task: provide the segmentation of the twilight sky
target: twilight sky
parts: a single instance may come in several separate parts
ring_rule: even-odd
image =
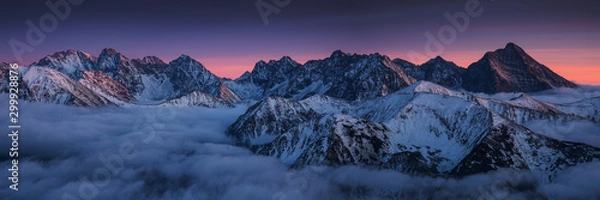
[[[103,48],[111,47],[131,58],[140,58],[147,55],[155,55],[168,62],[185,53],[193,57],[219,76],[234,78],[251,69],[257,61],[275,59],[288,55],[302,63],[308,60],[325,58],[337,49],[353,53],[370,53],[379,52],[394,58],[402,58],[419,64],[439,54],[461,66],[465,67],[481,58],[485,52],[503,47],[508,42],[514,42],[522,47],[537,60],[568,79],[585,84],[600,84],[600,2],[591,0],[548,0],[544,1],[522,0],[414,0],[398,1],[376,0],[288,0],[289,4],[279,8],[279,14],[273,13],[267,17],[269,22],[266,26],[254,4],[259,1],[276,8],[275,2],[286,2],[286,0],[214,0],[209,1],[177,0],[168,1],[150,0],[141,1],[113,0],[92,1],[88,0],[71,8],[71,14],[63,21],[59,21],[56,30],[48,33],[41,44],[32,46],[34,52],[25,52],[22,57],[22,64],[28,64],[54,52],[69,49],[82,50],[97,56]],[[4,0],[0,9],[0,39],[2,43],[0,50],[0,61],[17,61],[8,42],[12,38],[26,43],[27,19],[39,26],[39,19],[51,11],[42,0],[34,1]],[[444,15],[465,12],[465,4],[480,2],[481,16],[469,17],[469,24],[463,32],[457,30],[455,39],[446,40],[447,44],[441,43],[444,50],[426,51],[427,31],[438,39],[438,31],[452,24]],[[410,52],[415,52],[425,57],[409,56]],[[445,38],[453,35],[446,31]],[[49,0],[55,2],[65,0]]]

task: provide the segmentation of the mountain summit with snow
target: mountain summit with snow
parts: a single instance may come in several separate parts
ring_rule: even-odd
[[[242,100],[233,91],[224,84],[224,79],[218,77],[209,71],[201,64],[187,55],[183,55],[167,64],[156,56],[148,56],[141,59],[131,59],[112,48],[105,48],[97,58],[82,51],[67,50],[47,56],[29,66],[20,67],[23,83],[24,98],[31,101],[57,103],[61,104],[82,106],[123,105],[139,104],[144,105],[157,105],[168,102],[171,106],[175,101],[178,106],[185,106],[185,102],[192,103],[187,106],[204,105],[225,105],[229,106]],[[3,75],[4,82],[8,75]]]
[[[494,100],[464,92],[456,92],[426,81],[420,81],[406,89],[397,91],[382,97],[352,101],[320,95],[313,96],[299,101],[293,99],[277,97],[269,97],[251,107],[228,129],[227,134],[234,138],[239,145],[247,147],[256,153],[280,158],[282,162],[292,167],[301,167],[313,165],[355,165],[371,168],[391,169],[409,173],[436,175],[456,175],[461,176],[505,168],[537,171],[545,177],[552,177],[556,172],[577,164],[594,161],[600,161],[600,148],[587,144],[572,142],[550,137],[531,131],[522,124],[529,121],[549,119],[560,121],[585,121],[598,122],[589,119],[586,113],[575,114],[559,110],[559,106],[538,101],[524,96],[509,100]]]

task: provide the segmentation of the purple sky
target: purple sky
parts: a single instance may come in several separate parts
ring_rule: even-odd
[[[426,32],[431,32],[435,37],[442,26],[450,24],[444,16],[446,12],[452,14],[465,11],[466,2],[479,2],[483,11],[479,17],[470,17],[470,24],[464,32],[457,32],[456,39],[444,45],[444,51],[434,52],[464,67],[477,60],[487,51],[503,47],[508,42],[514,42],[521,46],[539,61],[547,65],[560,74],[579,83],[600,84],[600,2],[577,0],[573,1],[551,0],[544,1],[522,0],[444,0],[423,1],[345,0],[328,1],[306,0],[293,0],[277,14],[270,14],[268,26],[264,24],[253,0],[237,1],[232,0],[196,1],[185,0],[163,1],[154,0],[144,1],[89,0],[71,8],[71,15],[65,20],[59,22],[56,30],[46,34],[46,39],[31,52],[23,53],[23,63],[28,64],[54,52],[69,49],[83,50],[97,56],[104,47],[114,48],[131,58],[138,58],[148,55],[156,55],[168,62],[182,54],[190,55],[202,63],[210,70],[221,76],[234,78],[253,67],[256,61],[274,59],[288,55],[300,62],[327,57],[336,49],[354,53],[380,53],[418,63],[427,61],[408,56],[411,51],[431,57],[424,48],[427,43]],[[50,12],[44,1],[30,1],[6,0],[0,9],[2,47],[0,51],[0,61],[17,61],[8,42],[12,38],[25,42],[25,35],[28,29],[24,22],[31,20],[37,24],[43,15]],[[263,0],[274,6],[273,0]]]

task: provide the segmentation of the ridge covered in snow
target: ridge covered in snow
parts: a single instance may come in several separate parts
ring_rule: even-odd
[[[56,53],[45,57],[29,66],[22,67],[23,80],[29,95],[25,95],[25,99],[32,101],[47,102],[70,105],[85,106],[100,106],[108,104],[121,106],[138,104],[143,105],[157,105],[171,101],[180,100],[193,97],[194,101],[190,106],[223,105],[240,102],[241,98],[225,85],[224,80],[211,73],[201,64],[187,55],[183,55],[167,64],[156,56],[148,56],[141,59],[132,59],[111,48],[103,49],[99,56],[95,57],[82,51],[69,50]],[[2,74],[2,82],[5,82],[7,74]],[[197,98],[200,93],[207,95],[202,98]],[[186,104],[176,103],[176,105],[188,105]],[[206,99],[207,102],[198,102]],[[39,85],[43,83],[43,88]],[[1,87],[6,88],[6,84]]]
[[[475,96],[464,92],[456,92],[432,83],[421,81],[414,85],[386,96],[365,101],[359,100],[351,101],[319,95],[299,101],[277,97],[270,97],[254,105],[231,126],[227,133],[238,141],[238,144],[249,148],[256,153],[277,157],[284,163],[294,167],[300,167],[314,165],[354,165],[390,169],[406,172],[433,174],[449,174],[464,175],[505,168],[540,171],[545,176],[551,176],[558,171],[580,163],[600,160],[600,149],[589,145],[564,141],[533,132],[520,124],[527,121],[543,119],[586,120],[584,116],[561,112],[553,105],[525,96],[506,101]]]

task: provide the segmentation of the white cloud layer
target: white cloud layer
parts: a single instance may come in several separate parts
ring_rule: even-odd
[[[0,197],[7,199],[217,199],[393,199],[475,199],[591,199],[600,197],[600,163],[592,163],[578,166],[562,172],[552,183],[541,183],[530,173],[505,170],[461,178],[437,178],[412,176],[388,170],[370,170],[349,166],[337,168],[313,167],[298,170],[288,169],[276,159],[252,154],[249,150],[236,146],[222,133],[247,108],[242,106],[233,109],[181,108],[138,108],[134,109],[104,108],[94,110],[56,105],[24,103],[20,103],[22,128],[20,138],[19,192],[9,191],[6,177],[0,183]],[[0,155],[0,166],[10,167],[6,152]],[[9,142],[6,136],[2,136],[0,147],[8,152]],[[1,96],[1,108],[6,108],[6,96]],[[0,114],[0,121],[7,122],[8,116]],[[4,169],[3,177],[9,175]]]

